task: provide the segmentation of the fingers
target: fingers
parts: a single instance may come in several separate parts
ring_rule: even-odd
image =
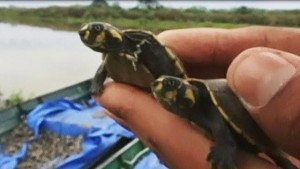
[[[139,138],[157,154],[162,161],[166,163],[168,167],[181,169],[190,168],[210,168],[210,164],[206,160],[207,155],[211,146],[211,142],[207,139],[186,121],[167,111],[163,108],[151,97],[147,94],[136,89],[130,86],[116,83],[110,83],[105,86],[105,90],[101,95],[96,97],[97,101],[101,103],[105,108],[109,109],[112,114],[109,114],[118,121],[135,132]],[[274,166],[263,160],[245,153],[240,152],[238,156],[238,165],[245,169],[256,168],[275,168]]]
[[[208,154],[210,142],[208,141],[200,134],[184,121],[180,119],[176,116],[168,112],[164,109],[151,97],[147,94],[129,86],[115,83],[107,84],[103,93],[95,99],[105,107],[115,113],[122,112],[118,114],[113,114],[113,117],[117,117],[118,122],[121,118],[123,124],[135,132],[140,139],[155,152],[160,156],[161,160],[165,161],[168,165],[180,168],[193,168],[193,165],[202,168],[207,168],[209,164],[205,161],[206,157],[204,154]],[[192,163],[186,164],[187,161],[193,161]]]
[[[237,87],[236,91],[248,101],[252,103],[256,109],[252,107],[251,111],[257,120],[270,135],[278,143],[291,153],[299,157],[300,155],[299,146],[297,142],[300,136],[299,131],[300,122],[299,103],[296,101],[299,100],[299,77],[294,77],[299,71],[299,65],[297,56],[290,57],[285,53],[280,56],[289,62],[293,65],[288,67],[284,60],[272,61],[269,63],[268,59],[262,61],[255,58],[252,64],[245,64],[239,68],[244,68],[243,73],[239,73],[235,69],[242,61],[237,59],[232,65],[227,75],[231,86],[234,88],[233,81],[237,82]],[[211,78],[222,77],[224,78],[230,64],[237,55],[248,48],[259,46],[277,49],[295,54],[300,56],[300,49],[296,44],[300,44],[300,29],[253,26],[255,27],[250,27],[227,30],[223,29],[202,28],[175,30],[166,31],[160,34],[159,38],[167,44],[181,59],[184,63],[188,72],[191,77],[206,78]],[[270,67],[269,73],[265,72],[257,67],[263,68],[270,63],[275,64]],[[272,77],[272,80],[266,80],[270,78],[273,71],[278,73]],[[249,51],[240,55],[250,55]],[[233,80],[233,74],[235,72],[236,79]],[[265,77],[265,81],[259,80]],[[261,76],[256,75],[259,71]],[[279,70],[275,67],[281,67]],[[281,124],[280,128],[277,124]]]
[[[183,29],[164,31],[158,37],[179,56],[186,66],[187,70],[192,77],[210,78],[223,77],[224,79],[228,67],[234,58],[243,51],[249,48],[258,46],[274,48],[300,55],[300,48],[296,45],[292,44],[300,44],[300,29],[288,28],[265,27],[261,26],[252,26],[254,27],[249,27],[233,29],[200,28]]]
[[[286,148],[289,152],[297,157],[300,157],[300,149],[297,145],[300,138],[300,122],[299,104],[296,100],[300,100],[299,89],[300,78],[297,76],[299,71],[299,58],[291,54],[264,48],[257,48],[242,53],[231,65],[227,75],[228,79],[230,85],[237,94],[245,100],[246,105],[258,122],[263,128],[278,143]],[[170,168],[203,168],[209,168],[210,164],[205,160],[212,142],[210,142],[188,123],[162,108],[154,99],[147,94],[129,86],[115,83],[106,84],[103,94],[97,97],[98,102],[110,111],[109,115],[118,121],[123,125],[134,131],[143,142],[158,154],[161,160],[167,163]],[[295,29],[279,28],[253,27],[243,28],[230,30],[218,29],[191,29],[167,31],[161,34],[159,38],[163,41],[181,58],[192,77],[205,77],[209,78],[216,77],[225,77],[227,69],[232,61],[239,53],[248,48],[258,46],[266,46],[287,51],[300,55],[300,48],[293,47],[289,44],[300,44],[299,30]],[[271,168],[270,164],[255,157],[239,152],[238,165],[247,168],[259,168],[258,166],[265,168]],[[249,62],[250,59],[251,66],[246,66],[245,62]],[[250,96],[250,90],[253,96]]]
[[[268,48],[252,48],[241,53],[233,62],[230,66],[227,75],[228,82],[230,86],[243,101],[248,109],[256,120],[275,142],[285,148],[285,150],[296,157],[300,158],[300,146],[299,142],[300,138],[300,86],[300,57],[290,53]]]

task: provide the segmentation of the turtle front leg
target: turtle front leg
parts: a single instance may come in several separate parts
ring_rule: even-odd
[[[207,160],[211,162],[213,169],[236,169],[236,154],[237,148],[236,143],[230,130],[229,126],[227,126],[224,120],[221,116],[217,110],[214,110],[216,115],[211,122],[210,126],[215,143],[215,145],[211,147],[210,152],[207,157]]]
[[[212,148],[211,146],[210,152],[207,157],[207,159],[211,164],[213,169],[236,169],[236,146],[232,145],[230,145],[230,143],[224,140],[223,142],[215,142],[215,144]]]
[[[207,157],[207,162],[208,160],[211,164],[213,169],[236,169],[236,152],[237,146],[230,129],[216,108],[212,107],[209,111],[202,113],[201,117],[198,120],[198,124],[210,131],[212,138],[214,141],[215,145],[211,147],[210,152]]]
[[[98,69],[93,79],[92,79],[90,91],[92,95],[96,95],[100,94],[103,90],[103,84],[107,76],[107,70],[105,68],[105,62],[103,62]]]

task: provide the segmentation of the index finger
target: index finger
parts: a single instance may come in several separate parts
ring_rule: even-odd
[[[300,44],[300,29],[279,27],[255,26],[231,29],[207,28],[195,28],[185,29],[169,30],[161,33],[157,36],[161,40],[180,58],[185,65],[190,76],[201,78],[225,78],[228,67],[234,58],[240,53],[246,49],[259,46],[264,47],[268,47],[285,51],[296,54],[300,54],[300,48],[295,48],[297,47],[290,44]]]

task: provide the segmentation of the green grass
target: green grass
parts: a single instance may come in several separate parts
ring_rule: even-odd
[[[300,10],[288,11],[269,11],[250,9],[243,7],[237,9],[227,10],[207,10],[200,8],[192,8],[184,10],[166,8],[148,9],[144,9],[134,8],[126,10],[116,6],[99,6],[95,7],[73,6],[71,7],[54,7],[34,9],[16,8],[0,8],[0,22],[18,23],[46,27],[63,30],[76,31],[84,23],[95,21],[107,22],[124,29],[129,28],[150,30],[156,33],[169,29],[196,27],[211,27],[228,28],[241,27],[249,25],[262,25],[285,26],[292,26],[296,27],[300,26]]]
[[[141,13],[141,10],[137,15],[136,11],[120,11],[116,10],[117,14],[112,11],[103,11],[105,12],[94,11],[94,8],[75,7],[67,8],[62,8],[54,7],[56,8],[34,9],[29,10],[27,9],[11,9],[9,10],[0,8],[0,22],[4,22],[26,24],[37,26],[45,27],[49,27],[54,29],[76,31],[84,23],[95,21],[107,22],[117,26],[124,29],[128,28],[137,29],[141,29],[150,30],[157,33],[158,32],[169,29],[192,27],[223,27],[228,28],[245,26],[247,24],[225,23],[219,23],[207,21],[203,22],[198,22],[190,20],[159,19],[155,17],[151,18],[143,17],[135,17]],[[56,13],[67,13],[62,15],[57,16]],[[119,17],[119,15],[123,15],[128,17]],[[86,17],[77,16],[79,14]],[[78,10],[83,9],[85,10]]]

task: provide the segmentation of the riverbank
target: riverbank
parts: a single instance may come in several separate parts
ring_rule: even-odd
[[[25,25],[13,25],[0,23],[0,30],[1,34],[0,45],[1,56],[0,69],[0,94],[0,100],[14,100],[18,101],[20,97],[24,100],[49,93],[58,89],[92,78],[101,63],[101,54],[93,51],[81,43],[78,32],[61,31],[38,27]]]
[[[156,33],[168,29],[194,27],[218,27],[225,28],[242,27],[248,25],[262,25],[285,26],[300,27],[300,10],[284,11],[275,10],[273,11],[269,11],[245,8],[245,7],[229,10],[208,10],[200,8],[178,9],[163,8],[149,9],[132,8],[130,9],[123,9],[117,6],[73,6],[71,7],[53,7],[32,9],[24,8],[0,8],[0,22],[34,25],[34,26],[49,27],[54,29],[72,31],[77,31],[81,24],[86,22],[97,21],[109,22],[121,28],[133,28],[150,30]]]
[[[0,108],[7,102],[1,102],[1,92],[4,92],[2,98],[13,100],[14,91],[21,91],[25,93],[15,95],[24,98],[33,95],[40,95],[61,87],[92,77],[100,62],[98,54],[82,45],[76,32],[83,23],[94,21],[101,21],[110,23],[124,29],[131,28],[150,30],[156,33],[169,29],[195,27],[207,27],[230,28],[241,27],[249,25],[265,25],[288,26],[300,27],[300,15],[299,10],[289,11],[269,11],[241,8],[230,10],[208,10],[200,8],[180,9],[161,8],[153,9],[141,9],[137,8],[123,9],[117,6],[99,6],[95,7],[79,6],[74,6],[70,7],[55,7],[28,9],[29,8],[0,8],[0,22],[9,23],[9,24],[0,23],[0,28],[3,35],[0,41],[2,45],[0,48],[3,62],[1,66],[3,83],[0,89]],[[15,26],[10,24],[24,24],[55,29],[65,31],[53,31],[53,30],[21,25]],[[64,72],[54,67],[48,67],[49,63],[55,64],[57,66],[64,69]],[[16,68],[22,68],[22,74],[18,73],[10,73],[16,71]],[[27,61],[32,61],[30,67],[24,65]],[[40,78],[47,77],[41,86]],[[68,77],[75,72],[80,72],[76,76]],[[52,83],[57,80],[60,83]],[[90,59],[85,59],[87,55]],[[32,80],[28,84],[28,79]],[[71,59],[72,64],[69,64]],[[60,76],[59,80],[56,79]]]

